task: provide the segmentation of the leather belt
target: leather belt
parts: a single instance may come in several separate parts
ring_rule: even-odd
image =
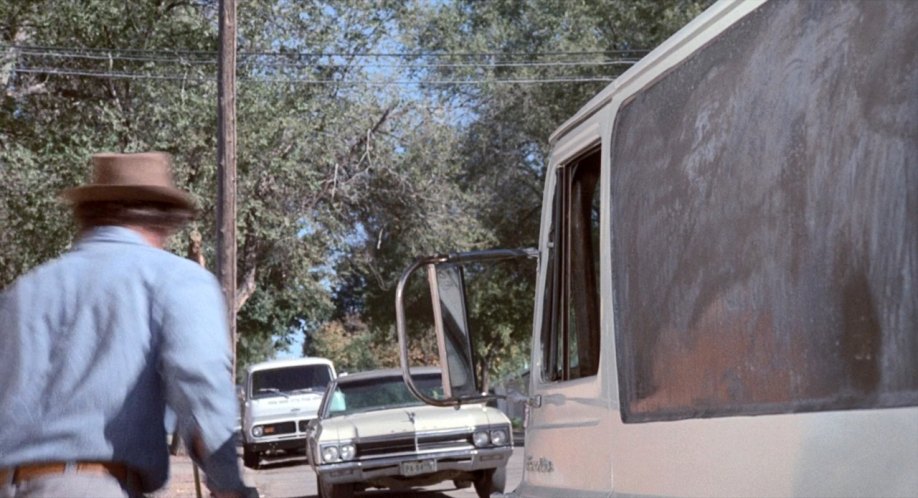
[[[129,477],[133,477],[133,472],[126,466],[122,464],[109,462],[47,462],[49,463],[26,464],[11,468],[0,469],[0,483],[9,483],[16,485],[44,476],[67,473],[69,466],[70,472],[108,475],[124,483],[128,483]]]

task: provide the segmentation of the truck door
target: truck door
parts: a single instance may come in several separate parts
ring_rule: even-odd
[[[527,423],[527,454],[524,484],[527,495],[563,496],[566,490],[576,489],[579,497],[586,491],[608,491],[611,487],[610,459],[602,443],[603,433],[608,434],[609,400],[603,388],[600,370],[600,212],[601,150],[598,143],[555,169],[550,213],[544,213],[542,251],[544,280],[542,290],[541,325],[536,332],[530,398]]]

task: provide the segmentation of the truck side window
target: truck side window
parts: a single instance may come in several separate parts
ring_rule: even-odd
[[[595,375],[598,371],[599,351],[599,202],[600,154],[598,149],[556,170],[557,176],[550,241],[549,267],[546,288],[542,335],[543,367],[543,379],[551,381],[561,381]]]
[[[859,20],[875,16],[899,24],[883,2],[862,2],[843,12],[830,2],[813,2],[805,17],[793,2],[768,2],[629,100],[617,111],[609,154],[611,276],[622,420],[629,423],[711,417],[918,406],[918,206],[916,202],[918,141],[914,119],[865,120],[863,116],[886,116],[893,108],[903,116],[918,116],[918,99],[900,97],[899,89],[908,87],[914,97],[916,52],[906,30],[879,30],[840,57],[837,47],[797,43],[800,32],[854,41],[864,32]],[[884,77],[878,80],[870,68],[878,46],[899,48],[884,52]],[[773,69],[792,61],[794,74],[809,75],[775,84]],[[858,112],[839,112],[846,102],[859,101]]]

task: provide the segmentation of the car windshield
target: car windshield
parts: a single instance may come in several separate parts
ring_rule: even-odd
[[[308,392],[322,392],[333,377],[329,365],[320,364],[318,365],[306,365],[275,368],[257,371],[252,373],[252,398],[258,398],[272,396],[283,396]]]
[[[389,376],[345,383],[338,385],[329,402],[326,410],[327,416],[347,415],[362,412],[394,408],[417,406],[425,404],[410,393],[401,377]],[[443,398],[442,382],[439,373],[413,376],[415,384],[426,395],[436,398]]]

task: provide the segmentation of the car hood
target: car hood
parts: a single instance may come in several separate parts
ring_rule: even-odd
[[[450,407],[438,407],[424,405],[412,407],[387,409],[328,418],[321,421],[322,429],[320,439],[324,441],[374,438],[414,432],[430,432],[454,429],[470,429],[474,427],[495,424],[509,424],[509,419],[498,410],[480,405],[466,405],[458,409]]]
[[[322,393],[304,393],[302,394],[292,394],[288,396],[273,396],[249,400],[247,404],[247,411],[253,419],[269,419],[275,417],[286,417],[293,416],[305,418],[314,418],[318,410],[322,397]]]

